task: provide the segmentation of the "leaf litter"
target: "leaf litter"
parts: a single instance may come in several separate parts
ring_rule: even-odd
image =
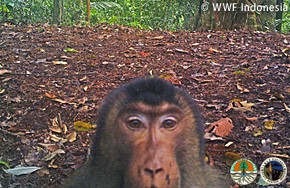
[[[272,33],[243,31],[187,32],[144,31],[127,27],[102,24],[94,27],[63,27],[58,28],[46,25],[23,27],[1,26],[0,40],[3,41],[0,53],[0,157],[12,167],[25,163],[25,159],[29,164],[43,168],[35,173],[20,176],[12,180],[9,175],[0,170],[0,176],[4,177],[0,184],[4,187],[15,185],[20,183],[24,186],[45,187],[54,187],[60,185],[68,175],[85,161],[90,141],[90,137],[94,132],[95,126],[83,126],[85,131],[75,130],[74,123],[78,121],[85,122],[79,125],[94,125],[98,116],[98,110],[104,98],[112,89],[137,77],[160,76],[189,92],[199,103],[207,126],[219,119],[230,118],[233,123],[226,122],[213,125],[209,138],[206,142],[206,150],[215,166],[227,174],[232,162],[242,156],[260,164],[267,157],[275,155],[283,158],[290,170],[290,124],[289,109],[290,103],[289,48],[285,41],[290,41],[289,36]],[[263,148],[261,153],[263,139],[271,139],[271,150]],[[52,119],[60,116],[62,121],[52,123]],[[276,124],[263,124],[269,120],[273,120]],[[290,181],[288,174],[286,182]],[[46,161],[41,159],[51,159]]]

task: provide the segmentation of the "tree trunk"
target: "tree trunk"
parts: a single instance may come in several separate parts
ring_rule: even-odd
[[[280,8],[280,10],[276,12],[276,22],[277,20],[276,30],[279,32],[281,32],[282,25],[283,11],[283,7],[284,1],[282,0],[277,0],[276,3],[276,5],[282,5],[281,8],[282,6],[282,11]]]
[[[52,23],[55,24],[59,25],[61,23],[63,15],[63,0],[54,0],[54,5],[53,12]]]

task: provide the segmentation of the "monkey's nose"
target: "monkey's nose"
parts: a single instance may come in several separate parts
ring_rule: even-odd
[[[161,167],[159,168],[144,168],[144,170],[145,174],[150,175],[153,179],[154,175],[156,175],[161,173],[165,170]]]

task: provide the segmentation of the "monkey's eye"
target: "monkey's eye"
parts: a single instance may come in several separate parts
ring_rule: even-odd
[[[142,121],[136,118],[130,118],[127,120],[127,124],[128,128],[132,129],[135,130],[133,129],[138,129],[143,127],[143,123],[141,122]]]
[[[166,119],[164,122],[163,120],[162,127],[166,129],[173,130],[176,126],[176,120],[174,119]]]

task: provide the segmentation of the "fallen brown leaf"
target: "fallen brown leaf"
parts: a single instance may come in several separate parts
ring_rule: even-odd
[[[223,118],[211,124],[207,130],[205,131],[209,131],[215,133],[216,135],[224,137],[229,135],[229,133],[233,130],[231,129],[235,126],[233,126],[232,121],[230,118]]]
[[[78,132],[74,131],[73,132],[67,135],[67,138],[69,142],[74,142],[76,139],[77,133]]]
[[[0,75],[8,74],[12,72],[10,71],[5,69],[1,69],[0,71]]]

